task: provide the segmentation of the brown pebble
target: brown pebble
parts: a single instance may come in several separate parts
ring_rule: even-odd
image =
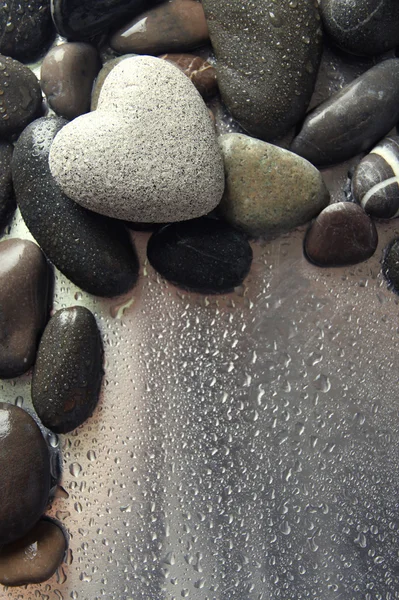
[[[190,79],[205,100],[207,100],[215,96],[218,90],[216,70],[212,65],[201,57],[190,54],[179,53],[181,54],[165,54],[159,57],[166,60],[167,60],[180,68]]]
[[[158,55],[166,52],[187,51],[207,43],[209,39],[208,29],[202,5],[194,0],[170,0],[142,14],[114,33],[110,41],[110,45],[113,49],[121,54],[131,52],[142,54]]]
[[[51,282],[52,273],[45,257],[40,248],[31,241],[14,238],[0,242],[0,378],[14,378],[24,373],[34,364],[39,339],[48,319]]]
[[[52,521],[42,518],[23,538],[4,547],[0,552],[0,583],[7,586],[20,586],[45,582],[53,575],[62,562],[67,548],[67,543],[62,529]]]
[[[99,56],[97,50],[89,44],[81,42],[73,42],[55,46],[44,58],[41,69],[41,87],[47,98],[49,104],[56,114],[71,120],[89,111],[90,107],[91,94],[94,80],[101,67]]]

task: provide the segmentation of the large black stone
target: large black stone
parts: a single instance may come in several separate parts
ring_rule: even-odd
[[[133,287],[137,280],[139,267],[137,256],[127,231],[121,222],[93,213],[79,206],[64,194],[54,180],[49,170],[48,157],[51,144],[55,136],[67,121],[57,117],[38,119],[23,131],[15,147],[12,165],[14,186],[17,202],[27,226],[51,262],[74,283],[89,293],[100,296],[111,297],[124,293]]]
[[[4,141],[0,141],[0,233],[8,223],[16,207],[12,181],[11,163],[13,151],[13,144]]]
[[[236,230],[224,222],[207,218],[200,218],[194,220],[167,225],[151,236],[147,249],[147,255],[150,263],[164,278],[182,288],[203,293],[226,293],[231,291],[242,283],[249,272],[252,260],[252,250],[246,235]]]
[[[382,272],[388,284],[389,288],[399,295],[399,238],[396,238],[390,243],[384,251],[384,254],[382,264]]]

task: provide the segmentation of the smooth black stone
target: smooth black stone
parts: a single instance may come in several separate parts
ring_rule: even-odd
[[[384,252],[382,263],[382,272],[387,282],[390,289],[399,295],[399,238],[396,238],[388,245]]]
[[[150,8],[160,0],[51,0],[51,8],[53,20],[56,28],[60,35],[64,36],[70,41],[84,41],[117,25],[124,21],[126,21]]]
[[[93,412],[97,404],[103,375],[103,352],[101,336],[94,316],[86,307],[73,307],[59,310],[50,320],[43,334],[40,344],[32,380],[32,398],[34,407],[43,424],[56,433],[67,433],[82,424]]]
[[[55,36],[55,28],[51,17],[50,4],[50,0],[30,0],[27,2],[22,0],[18,2],[2,2],[0,8],[0,52],[6,56],[10,56],[23,62],[34,62],[48,48]]]
[[[224,222],[213,219],[201,218],[190,221],[176,223],[166,226],[152,235],[148,243],[147,254],[150,264],[167,280],[184,289],[204,293],[215,294],[226,293],[232,291],[243,282],[249,271],[252,261],[252,250],[246,235],[236,230]]]
[[[347,52],[358,55],[375,55],[390,50],[399,44],[399,0],[320,0],[320,11],[325,32],[333,42]]]
[[[2,232],[10,220],[16,208],[15,196],[14,195],[12,180],[11,163],[13,151],[13,145],[4,141],[0,141],[0,232]]]
[[[32,417],[25,411],[17,406],[0,402],[0,488],[1,492],[0,513],[0,548],[4,545],[11,543],[27,534],[43,514],[49,498],[51,477],[50,472],[50,456],[47,444],[38,426]]]
[[[48,163],[48,156],[53,139],[67,121],[58,117],[40,118],[31,124],[21,135],[15,147],[12,165],[13,179],[17,202],[27,226],[51,262],[73,282],[84,290],[92,294],[105,297],[112,297],[126,292],[134,286],[138,278],[139,266],[137,255],[128,233],[122,223],[87,210],[77,204],[65,196],[51,175]]]
[[[313,110],[306,118],[300,131],[292,143],[291,150],[318,166],[324,166],[344,161],[369,149],[395,126],[399,119],[399,59],[393,58],[380,63],[370,69],[336,94]]]

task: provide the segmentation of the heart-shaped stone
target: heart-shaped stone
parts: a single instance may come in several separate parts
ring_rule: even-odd
[[[63,128],[56,136],[50,151],[49,161],[51,172],[67,196],[86,208],[105,215],[130,221],[147,222],[165,222],[186,220],[204,215],[214,209],[220,201],[224,188],[224,168],[213,125],[203,100],[191,82],[178,68],[166,61],[147,55],[124,60],[114,68],[106,80],[101,91],[96,111],[79,117]]]

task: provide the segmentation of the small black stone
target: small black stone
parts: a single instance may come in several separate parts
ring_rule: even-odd
[[[23,62],[34,62],[48,48],[55,36],[55,30],[51,16],[50,5],[50,0],[29,0],[29,2],[22,1],[18,2],[2,2],[0,8],[0,52],[6,56],[10,56]]]
[[[57,312],[50,320],[43,334],[40,344],[32,380],[32,398],[34,407],[43,424],[56,433],[67,433],[80,425],[90,416],[97,405],[103,373],[102,365],[103,359],[103,351],[101,337],[94,315],[84,307],[71,307]]]
[[[236,230],[222,221],[206,218],[200,218],[194,220],[167,225],[151,236],[147,249],[147,254],[150,264],[167,280],[184,289],[201,293],[218,294],[229,292],[241,284],[249,272],[252,260],[252,250],[246,235]]]
[[[13,151],[13,145],[4,141],[0,141],[0,232],[2,232],[10,220],[15,210],[16,206],[15,198],[13,188],[12,180],[11,163]]]
[[[127,292],[137,282],[139,267],[138,258],[128,232],[122,223],[92,212],[80,206],[63,194],[49,171],[48,156],[53,139],[67,121],[58,117],[40,118],[27,127],[20,137],[15,147],[12,165],[14,187],[18,205],[27,226],[51,262],[74,283],[89,293],[100,296],[111,297]]]
[[[384,251],[382,263],[382,272],[388,284],[389,288],[397,294],[399,294],[399,238],[396,238],[390,243]]]

